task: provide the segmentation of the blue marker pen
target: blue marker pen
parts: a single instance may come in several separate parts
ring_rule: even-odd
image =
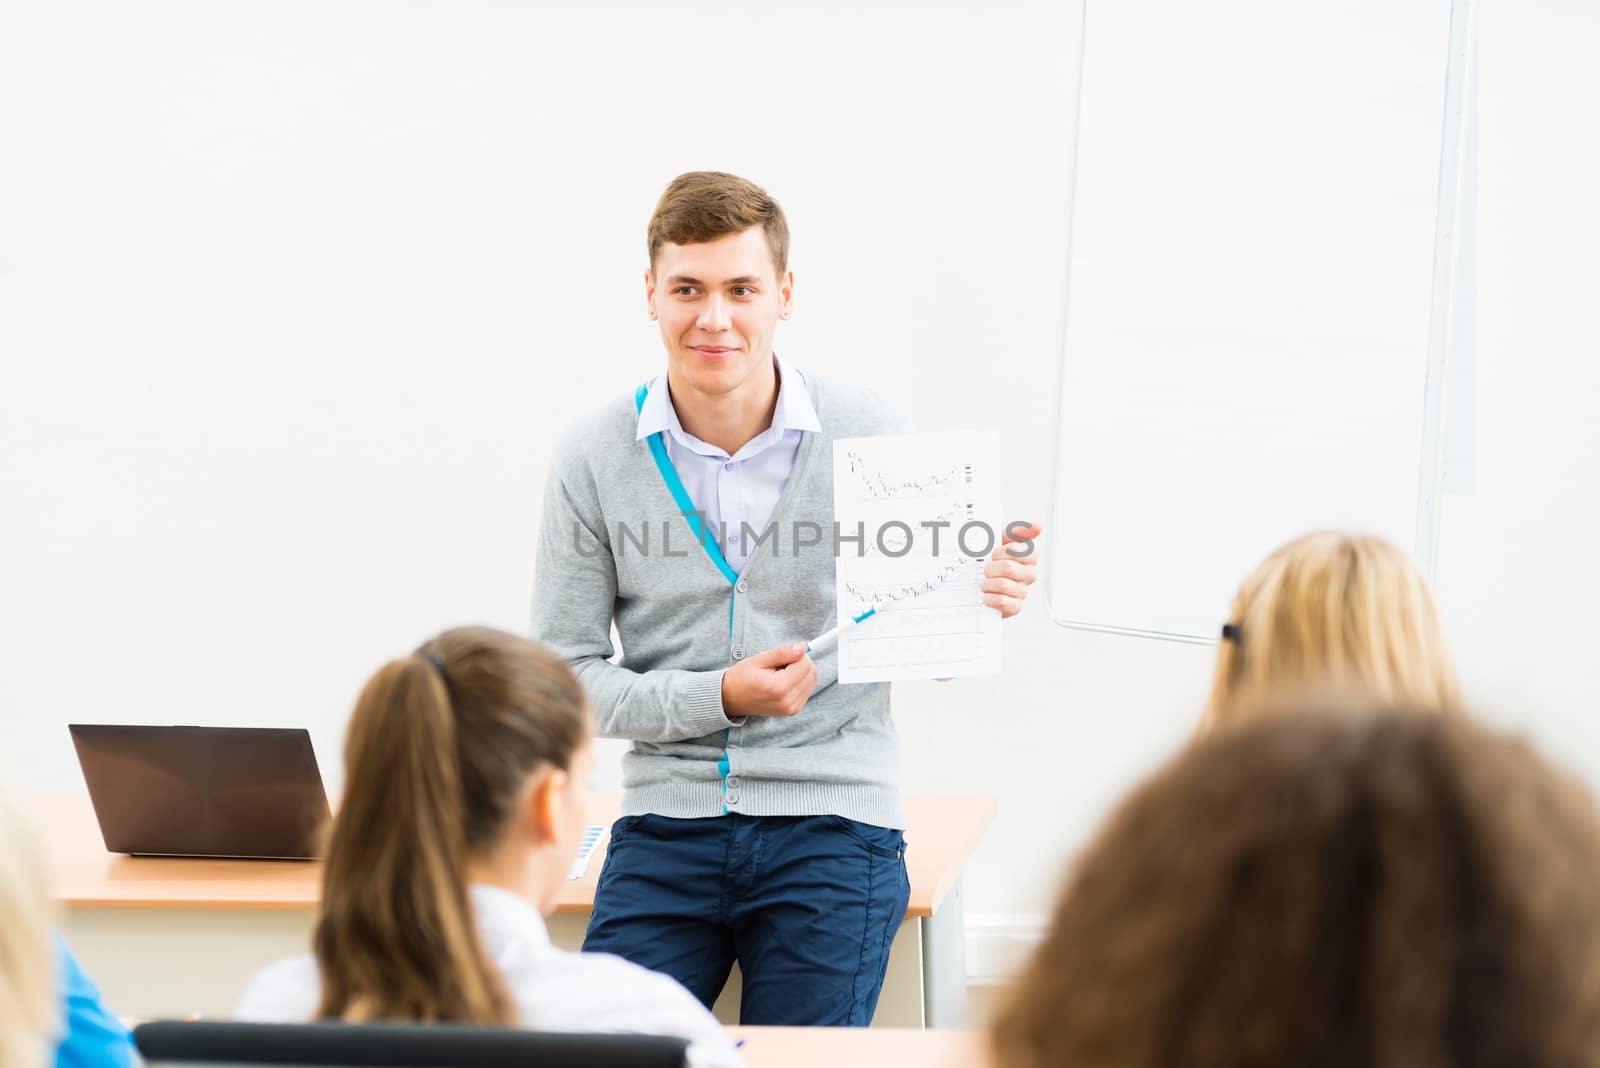
[[[809,642],[806,650],[807,654],[821,650],[835,642],[844,628],[857,626],[876,613],[877,608],[873,607],[858,615],[842,626],[835,626]]]

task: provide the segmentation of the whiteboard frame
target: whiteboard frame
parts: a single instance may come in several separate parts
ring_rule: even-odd
[[[1470,331],[1453,330],[1455,305],[1464,269],[1460,251],[1474,249],[1475,218],[1462,210],[1461,186],[1464,168],[1477,165],[1470,155],[1468,102],[1475,95],[1468,91],[1476,76],[1474,0],[1452,0],[1444,96],[1431,300],[1423,406],[1424,411],[1414,555],[1430,581],[1436,571],[1440,497],[1445,487],[1444,470],[1445,428],[1450,358],[1457,345],[1470,344]],[[1072,285],[1072,251],[1077,213],[1078,150],[1075,145],[1070,176],[1073,190],[1066,251],[1065,298],[1056,371],[1057,422],[1052,477],[1052,547],[1057,549],[1066,532],[1060,497],[1063,427],[1061,408]],[[1044,584],[1052,621],[1064,628],[1201,645],[1216,645],[1221,637],[1124,627],[1067,618],[1057,615],[1051,594],[1058,551],[1053,553]],[[1079,58],[1074,131],[1081,130],[1084,62]],[[1090,47],[1087,28],[1090,5],[1114,0],[1083,0],[1079,37],[1085,50]],[[1455,397],[1454,409],[1464,417],[1472,398]]]
[[[1457,301],[1467,265],[1461,253],[1475,248],[1475,219],[1461,193],[1467,170],[1477,165],[1471,153],[1476,141],[1467,135],[1474,117],[1467,110],[1475,94],[1469,92],[1476,74],[1473,0],[1453,0],[1446,79],[1433,278],[1418,508],[1414,550],[1419,565],[1431,580],[1436,576],[1441,498],[1445,485],[1444,463],[1447,419],[1464,417],[1471,398],[1452,397],[1450,387],[1451,356],[1466,356],[1457,347],[1471,343],[1470,332],[1455,330]]]

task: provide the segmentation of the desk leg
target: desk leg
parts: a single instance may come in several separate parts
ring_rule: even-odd
[[[966,975],[964,953],[964,888],[959,878],[934,914],[921,920],[921,939],[923,974],[924,1025],[928,1028],[958,1029],[966,1027],[967,1004]]]

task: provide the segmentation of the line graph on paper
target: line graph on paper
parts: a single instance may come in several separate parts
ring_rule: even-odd
[[[944,470],[936,470],[909,477],[888,473],[862,454],[862,450],[847,448],[844,452],[845,467],[850,478],[865,498],[884,500],[911,499],[941,492],[947,486],[962,476],[962,464],[952,463]]]
[[[840,682],[847,683],[978,674],[999,671],[999,613],[982,604],[980,584],[993,537],[1000,532],[997,436],[991,432],[953,432],[836,440],[835,444],[835,518],[846,541],[841,539],[836,581],[840,621],[874,608],[877,612],[861,626],[845,630],[840,639]]]
[[[961,555],[953,561],[940,564],[932,571],[927,558],[917,557],[910,560],[905,574],[896,577],[890,573],[895,569],[886,561],[877,568],[885,580],[873,582],[844,582],[841,586],[851,602],[846,614],[854,616],[867,609],[914,608],[921,610],[969,606],[980,600],[978,588],[983,562]]]
[[[918,549],[918,540],[927,542],[923,549],[936,550],[947,556],[955,545],[957,532],[973,513],[973,501],[961,496],[930,495],[915,502],[919,523],[906,523],[902,517],[907,510],[903,502],[866,501],[861,504],[855,521],[847,528],[841,528],[848,535],[860,534],[860,540],[841,543],[841,555],[850,554],[853,545],[856,555],[896,558]]]

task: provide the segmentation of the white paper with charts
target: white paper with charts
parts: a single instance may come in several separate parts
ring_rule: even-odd
[[[1003,536],[1000,502],[998,433],[963,431],[836,439],[834,445],[834,505],[839,537],[836,576],[838,622],[843,625],[871,608],[876,613],[857,626],[845,627],[839,636],[839,682],[856,683],[997,673],[1002,665],[998,610],[983,605],[979,585],[991,551]]]

